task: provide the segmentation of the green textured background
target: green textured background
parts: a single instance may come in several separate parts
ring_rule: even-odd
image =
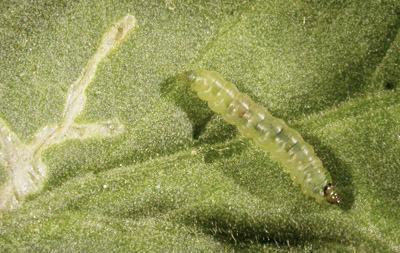
[[[250,1],[232,4],[215,1],[50,1],[0,1],[0,115],[20,138],[28,143],[39,128],[60,121],[68,90],[97,48],[101,37],[117,20],[129,13],[136,17],[139,27],[113,52],[100,64],[96,77],[87,90],[87,105],[76,122],[95,122],[118,118],[125,126],[125,132],[116,138],[67,141],[45,151],[44,160],[51,171],[44,190],[26,200],[20,210],[2,215],[0,222],[0,251],[41,250],[119,251],[124,250],[169,251],[266,251],[274,250],[400,251],[400,34],[400,1]],[[278,164],[270,159],[268,154],[259,150],[248,140],[242,139],[234,128],[225,123],[194,96],[181,88],[175,77],[182,70],[201,68],[217,72],[301,133],[323,161],[338,187],[344,203],[341,207],[322,206],[304,196]],[[6,176],[2,168],[0,183]]]

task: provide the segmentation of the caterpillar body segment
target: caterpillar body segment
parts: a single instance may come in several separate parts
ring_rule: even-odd
[[[266,108],[256,104],[252,99],[238,90],[235,85],[224,80],[221,76],[216,73],[204,70],[194,70],[183,73],[186,81],[190,83],[191,89],[196,92],[201,99],[207,102],[211,110],[221,115],[225,121],[236,126],[241,134],[248,138],[252,138],[256,145],[263,150],[268,151],[275,160],[279,161],[290,175],[292,180],[296,183],[300,185],[304,194],[311,196],[319,203],[327,202],[331,204],[339,204],[340,200],[332,183],[331,177],[329,173],[323,166],[321,161],[315,154],[312,146],[305,142],[299,133],[295,130],[290,128],[283,120],[276,118],[269,113]]]

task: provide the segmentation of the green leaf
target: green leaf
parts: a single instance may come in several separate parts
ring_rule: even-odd
[[[396,1],[237,1],[233,4],[221,1],[169,1],[3,1],[0,5],[0,180],[0,201],[16,204],[12,210],[7,204],[0,213],[0,251],[177,251],[181,252],[202,251],[368,251],[400,251],[400,64],[400,4]],[[224,121],[181,84],[178,75],[184,71],[199,68],[217,72],[277,117],[282,118],[311,144],[331,174],[343,199],[341,207],[323,206],[304,196],[278,164]],[[117,30],[111,39],[113,47],[100,58],[92,79],[85,80],[105,38],[116,24]],[[118,29],[118,22],[128,17],[131,30]],[[76,86],[81,95],[70,95]]]

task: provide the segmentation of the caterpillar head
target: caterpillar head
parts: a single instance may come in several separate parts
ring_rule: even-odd
[[[196,75],[195,71],[191,70],[193,71],[188,71],[183,73],[184,77],[184,80],[190,83],[194,82],[195,81],[197,76]]]
[[[340,199],[336,190],[336,187],[330,183],[324,188],[324,199],[330,204],[339,204],[341,203],[341,199]]]

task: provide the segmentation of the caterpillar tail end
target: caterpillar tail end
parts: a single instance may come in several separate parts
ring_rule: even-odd
[[[324,188],[324,197],[326,201],[330,204],[339,205],[341,202],[341,200],[336,190],[336,187],[330,183]]]

